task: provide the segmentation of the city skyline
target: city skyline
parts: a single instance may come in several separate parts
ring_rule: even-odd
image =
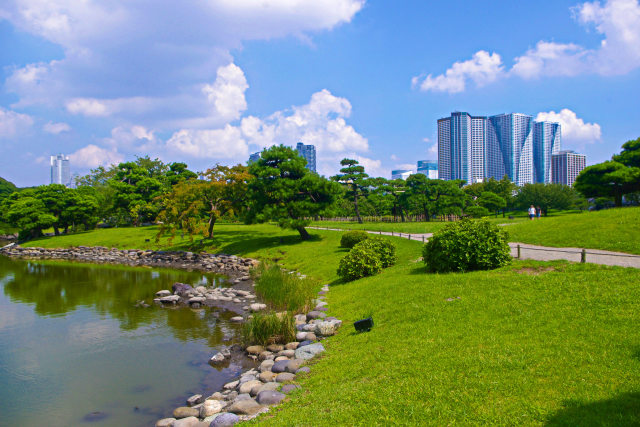
[[[552,183],[551,156],[561,151],[562,129],[560,123],[534,120],[532,116],[521,113],[500,114],[493,116],[474,116],[466,112],[455,111],[448,117],[438,119],[438,177],[447,180],[460,179],[469,184],[483,181],[490,178],[500,179],[506,175],[519,186],[529,183]]]
[[[194,170],[204,170],[214,165],[244,163],[250,154],[276,143],[294,146],[298,140],[317,147],[317,172],[328,177],[338,172],[340,158],[355,158],[374,176],[389,176],[392,170],[415,169],[416,159],[436,158],[437,119],[455,110],[480,112],[492,116],[511,111],[526,111],[535,121],[560,122],[563,129],[563,147],[586,154],[590,164],[610,159],[625,141],[639,137],[640,112],[632,95],[640,89],[640,5],[637,0],[579,1],[541,0],[523,14],[521,5],[506,1],[466,5],[462,15],[447,2],[407,1],[399,5],[361,0],[321,0],[311,3],[268,0],[261,2],[190,2],[136,5],[122,0],[111,1],[113,13],[106,13],[98,2],[77,3],[61,1],[8,0],[0,5],[0,38],[4,49],[0,61],[0,175],[23,187],[47,182],[46,167],[51,151],[67,153],[79,175],[95,167],[147,155],[168,162],[185,162]],[[181,17],[167,26],[167,17]]]

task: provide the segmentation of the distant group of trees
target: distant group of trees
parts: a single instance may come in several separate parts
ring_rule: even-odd
[[[405,180],[370,177],[357,160],[345,158],[340,163],[340,173],[328,179],[308,170],[304,159],[293,149],[281,145],[264,149],[259,160],[247,166],[240,165],[230,166],[219,165],[198,174],[189,170],[184,163],[164,163],[158,159],[143,157],[106,168],[100,167],[77,179],[75,190],[59,185],[41,186],[20,191],[5,180],[0,180],[0,220],[19,228],[23,237],[38,237],[45,229],[53,228],[55,232],[93,228],[100,222],[110,225],[140,225],[153,222],[160,223],[160,235],[200,234],[212,239],[216,222],[221,219],[243,220],[248,223],[273,221],[284,227],[298,231],[303,240],[309,237],[306,227],[314,217],[354,217],[362,223],[362,216],[388,216],[404,222],[408,216],[422,216],[427,222],[438,215],[450,215],[478,217],[503,214],[515,210],[525,210],[531,205],[539,207],[545,217],[550,209],[586,209],[590,205],[585,197],[608,198],[619,207],[623,196],[631,200],[640,193],[640,139],[624,143],[622,152],[609,161],[586,168],[578,177],[574,188],[557,184],[527,184],[519,188],[506,176],[499,180],[493,179],[468,185],[462,180],[447,181],[430,179],[421,174],[412,175]]]

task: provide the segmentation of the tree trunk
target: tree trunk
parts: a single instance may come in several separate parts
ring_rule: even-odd
[[[402,208],[403,207],[398,204],[398,208],[400,213],[401,218],[401,222],[405,223],[405,217],[404,212]]]
[[[425,216],[425,220],[426,222],[430,222],[430,217],[428,208],[427,208],[425,204],[423,207]]]
[[[213,229],[216,221],[215,217],[216,216],[212,214],[210,217],[208,224],[209,224],[208,229],[208,238],[213,238]]]
[[[358,204],[358,200],[357,189],[355,193],[354,191],[354,204],[356,216],[359,224],[362,224],[363,222],[359,212]]]
[[[614,199],[615,207],[622,207],[622,193],[619,187],[620,186],[616,186],[614,191],[615,191],[614,195]]]
[[[310,236],[305,227],[298,227],[296,230],[299,232],[301,239],[302,240],[309,240]]]
[[[60,235],[59,228],[56,226],[54,226],[54,233],[57,237],[58,236]]]

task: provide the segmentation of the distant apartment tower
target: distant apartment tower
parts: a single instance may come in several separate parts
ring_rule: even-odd
[[[552,171],[553,183],[557,183],[572,186],[577,176],[586,166],[586,156],[575,152],[571,150],[566,150],[552,155]]]
[[[438,179],[438,165],[437,161],[433,160],[421,160],[417,162],[417,173],[425,175],[430,179]]]
[[[59,154],[55,156],[50,156],[51,174],[51,184],[62,184],[68,187],[72,186],[71,185],[71,177],[70,168],[69,157],[62,154]]]
[[[261,157],[261,152],[258,152],[251,154],[249,158],[247,163],[250,164],[258,161]]]
[[[561,129],[559,123],[535,122],[531,116],[518,113],[503,114],[492,116],[473,116],[465,112],[453,112],[450,117],[438,119],[438,178],[447,180],[461,179],[470,184],[490,178],[501,179],[505,174],[518,185],[538,182],[547,183],[552,181],[551,155],[559,151],[561,143]]]
[[[405,180],[414,173],[410,170],[392,170],[391,179],[393,180],[397,179],[401,179]]]
[[[300,154],[303,157],[307,160],[307,167],[311,172],[316,172],[316,149],[314,145],[306,145],[301,142],[297,142],[296,149]]]

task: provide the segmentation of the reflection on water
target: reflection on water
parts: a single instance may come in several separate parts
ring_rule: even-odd
[[[214,369],[205,362],[223,344],[239,336],[239,328],[227,320],[235,314],[210,309],[196,310],[186,309],[140,308],[133,305],[141,299],[150,303],[156,290],[167,289],[175,282],[207,286],[222,286],[221,276],[175,270],[51,262],[15,261],[0,256],[0,385],[0,425],[75,425],[89,421],[96,426],[121,425],[148,425],[158,418],[166,416],[190,394],[218,389],[223,383],[239,373],[242,361],[234,361],[226,368]]]

